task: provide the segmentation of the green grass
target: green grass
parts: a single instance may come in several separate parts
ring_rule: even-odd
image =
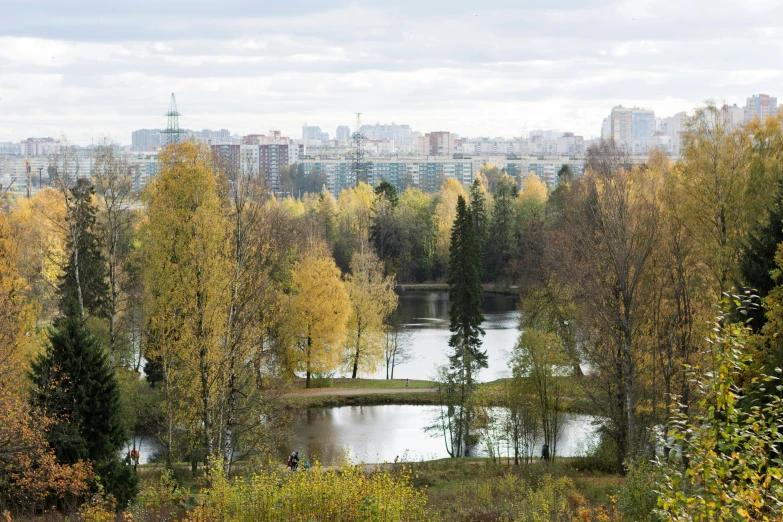
[[[398,389],[407,387],[405,379],[397,379],[389,380],[385,379],[341,378],[331,378],[329,379],[320,379],[311,381],[311,389],[329,388],[350,389]],[[410,388],[432,388],[437,385],[432,381],[426,380],[410,380],[409,385]],[[293,382],[295,388],[300,389],[305,389],[305,381],[302,379],[298,379]]]
[[[365,406],[391,404],[408,405],[431,405],[438,404],[438,397],[436,392],[414,392],[412,393],[378,393],[359,395],[315,395],[289,396],[282,399],[288,407],[296,409],[336,407],[354,405]]]

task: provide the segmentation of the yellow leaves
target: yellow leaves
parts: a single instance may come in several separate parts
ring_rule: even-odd
[[[188,520],[199,521],[223,520],[250,521],[262,520],[271,521],[287,521],[336,520],[348,522],[370,520],[403,520],[413,522],[430,520],[426,507],[427,498],[425,493],[414,488],[409,474],[380,471],[367,476],[357,467],[349,466],[341,470],[331,469],[326,471],[315,465],[310,471],[289,472],[271,471],[260,472],[244,479],[227,480],[218,467],[211,474],[211,488],[203,490],[200,505],[188,513]]]
[[[374,371],[378,362],[383,359],[383,327],[385,319],[397,308],[398,297],[394,290],[394,281],[392,277],[384,277],[382,263],[371,249],[365,253],[355,253],[351,261],[351,272],[346,278],[345,284],[351,303],[351,312],[347,325],[348,334],[346,340],[346,364],[349,369],[361,362],[363,371]]]
[[[524,203],[529,201],[541,204],[545,203],[547,199],[547,188],[545,183],[532,171],[523,183],[523,190],[520,191],[518,197],[520,203]]]
[[[34,330],[35,316],[35,306],[27,298],[28,285],[17,270],[18,251],[14,235],[5,214],[0,211],[0,388],[5,386],[21,392],[22,388],[19,383],[23,376],[21,368],[34,343],[34,338],[30,333]]]
[[[448,178],[443,184],[440,191],[439,201],[436,207],[434,216],[436,232],[436,253],[441,262],[445,264],[448,260],[451,230],[456,215],[457,200],[461,195],[467,202],[468,198],[467,193],[459,181],[453,178]]]
[[[309,254],[295,266],[292,274],[294,293],[291,299],[291,312],[288,326],[294,339],[294,348],[298,351],[300,367],[310,373],[330,371],[336,367],[339,356],[339,351],[345,336],[346,322],[350,313],[350,302],[338,268],[331,257],[321,254]]]

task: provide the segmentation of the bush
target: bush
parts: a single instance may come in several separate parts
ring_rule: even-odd
[[[650,484],[655,484],[662,478],[660,472],[648,461],[640,460],[629,464],[625,483],[616,496],[616,508],[622,515],[622,519],[629,522],[652,522],[660,519],[654,512],[658,502],[658,495]]]
[[[752,340],[750,329],[743,325],[725,324],[722,316],[715,324],[709,338],[712,347],[713,367],[706,371],[695,368],[693,374],[699,400],[697,413],[691,414],[681,409],[673,414],[673,427],[667,435],[681,451],[669,461],[662,459],[656,464],[663,477],[659,482],[661,516],[668,520],[711,521],[716,520],[783,520],[783,471],[778,451],[783,445],[783,433],[780,429],[780,420],[783,416],[783,400],[778,395],[781,389],[768,377],[749,377],[753,372],[747,346]],[[770,394],[764,398],[764,402],[749,400],[749,404],[739,407],[745,392],[744,386],[766,386]]]
[[[348,466],[343,471],[323,470],[316,466],[309,471],[290,472],[274,471],[263,471],[244,479],[240,478],[230,482],[223,473],[220,465],[214,465],[211,471],[211,486],[203,491],[203,497],[198,507],[188,512],[188,520],[202,522],[217,520],[248,521],[287,521],[336,520],[348,522],[357,521],[408,521],[412,522],[430,520],[426,510],[426,491],[414,489],[409,474],[381,471],[371,474],[365,474],[357,467]]]

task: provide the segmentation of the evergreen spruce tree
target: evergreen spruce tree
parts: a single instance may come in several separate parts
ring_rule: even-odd
[[[380,184],[374,190],[375,194],[389,201],[392,207],[396,207],[399,201],[399,197],[398,192],[395,186],[386,180],[382,180]]]
[[[121,507],[137,493],[138,482],[131,466],[123,463],[119,456],[128,437],[121,416],[120,394],[114,371],[104,350],[88,331],[78,316],[67,315],[57,319],[50,335],[50,343],[45,352],[32,363],[30,377],[33,382],[32,403],[54,421],[47,436],[59,462],[70,465],[80,460],[90,460],[106,493],[114,495]]]
[[[494,200],[494,207],[490,226],[488,243],[493,247],[489,265],[490,271],[489,276],[490,280],[495,281],[505,278],[508,262],[510,261],[515,244],[515,225],[516,219],[514,206],[517,192],[516,182],[509,176],[504,176],[497,184]]]
[[[59,289],[60,308],[63,313],[86,312],[94,316],[105,316],[108,287],[106,276],[106,262],[93,229],[96,219],[97,208],[94,202],[95,188],[88,180],[80,179],[70,188],[68,225],[71,232],[68,236],[67,243],[69,258]],[[78,297],[81,292],[81,303]]]
[[[758,223],[750,233],[741,255],[739,265],[742,280],[742,284],[755,290],[760,299],[766,297],[779,282],[772,278],[771,271],[777,268],[775,257],[778,245],[783,241],[783,180],[776,183],[776,195],[773,206],[769,208],[765,219]],[[764,309],[762,308],[748,310],[753,319],[750,324],[754,331],[759,331],[765,322]]]
[[[483,290],[481,284],[481,263],[472,215],[468,209],[463,197],[459,196],[457,204],[456,217],[452,227],[448,278],[450,307],[450,335],[449,345],[454,351],[450,358],[452,370],[463,372],[466,383],[472,385],[475,374],[479,369],[487,367],[487,353],[481,350],[483,331],[480,325],[484,319],[481,310],[483,299]]]
[[[472,184],[469,192],[470,204],[470,211],[474,226],[476,239],[479,251],[479,256],[482,266],[482,273],[487,273],[486,267],[488,263],[487,248],[487,217],[486,198],[480,181],[477,178]]]

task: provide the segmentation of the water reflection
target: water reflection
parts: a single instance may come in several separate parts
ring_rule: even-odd
[[[414,355],[413,360],[395,367],[394,378],[429,379],[433,377],[437,366],[445,363],[449,352],[448,344],[449,332],[449,307],[448,291],[408,291],[401,293],[399,302],[405,330],[409,336]],[[485,294],[482,309],[485,319],[482,327],[486,333],[483,340],[483,347],[488,353],[489,367],[481,372],[479,380],[488,381],[510,376],[508,365],[508,355],[516,342],[519,313],[517,309],[518,298],[514,296],[495,294]],[[380,368],[373,374],[364,374],[363,377],[385,378],[385,368]]]
[[[381,462],[393,462],[396,457],[410,461],[429,460],[448,457],[441,437],[430,437],[424,427],[432,424],[439,407],[430,406],[381,405],[377,406],[351,406],[309,410],[300,414],[294,422],[293,429],[295,436],[288,451],[297,450],[311,458],[316,457],[327,465],[338,463],[343,455],[347,454],[352,460],[370,463]],[[597,431],[590,415],[567,415],[562,434],[558,442],[558,456],[574,456],[586,454],[597,441]]]

